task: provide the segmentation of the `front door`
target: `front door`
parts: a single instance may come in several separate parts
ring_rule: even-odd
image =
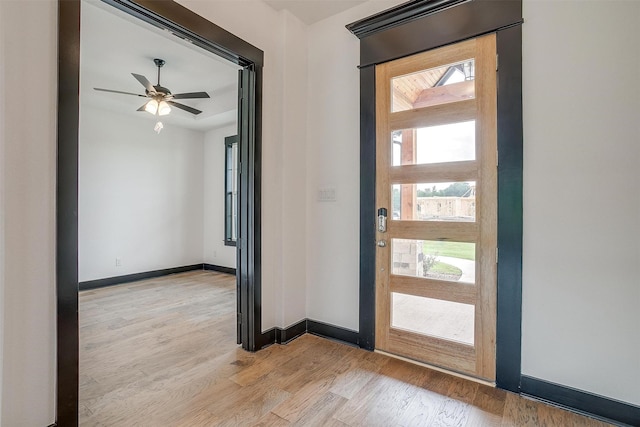
[[[497,221],[496,64],[495,33],[376,66],[376,199],[379,217],[377,236],[376,279],[376,349],[490,381],[495,381]]]

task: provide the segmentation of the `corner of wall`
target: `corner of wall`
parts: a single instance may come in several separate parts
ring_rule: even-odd
[[[235,124],[229,125],[207,131],[204,135],[204,177],[203,200],[204,204],[203,227],[204,233],[202,258],[204,263],[211,264],[223,267],[236,268],[236,247],[224,245],[224,204],[219,201],[224,200],[225,166],[225,137],[232,136],[238,132]]]
[[[354,17],[367,15],[360,6],[323,20],[310,26],[308,34],[307,103],[307,144],[305,156],[307,179],[306,185],[307,277],[306,309],[308,318],[353,330],[358,330],[359,296],[359,124],[359,76],[357,68],[359,53],[358,40],[346,30],[345,25]],[[335,201],[319,202],[316,195],[320,189],[335,190]]]
[[[282,59],[283,63],[282,126],[283,132],[281,158],[282,170],[281,192],[282,196],[281,218],[282,236],[282,282],[280,294],[277,298],[280,311],[278,326],[286,327],[306,318],[306,288],[307,252],[300,248],[306,248],[307,235],[306,228],[306,207],[305,201],[307,174],[306,164],[307,126],[307,54],[308,50],[307,33],[307,26],[287,10],[283,10],[281,14],[283,21],[283,46]]]

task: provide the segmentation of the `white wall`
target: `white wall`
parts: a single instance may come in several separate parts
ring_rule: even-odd
[[[308,70],[308,109],[307,132],[308,138],[306,158],[307,170],[307,316],[311,319],[354,330],[359,328],[359,127],[360,120],[359,99],[359,40],[345,28],[346,24],[393,6],[402,1],[371,1],[326,19],[309,27]],[[322,188],[336,188],[336,202],[317,202],[317,191]]]
[[[287,327],[307,317],[305,304],[306,296],[307,247],[306,228],[307,209],[306,202],[306,188],[307,168],[305,157],[308,143],[306,130],[308,93],[307,88],[307,26],[287,11],[282,11],[284,58],[284,62],[282,78],[283,82],[282,161],[282,213],[281,217],[282,229],[281,247],[282,289],[276,307],[279,314],[278,324]]]
[[[237,125],[234,124],[206,132],[204,138],[204,183],[203,190],[204,212],[204,243],[202,259],[204,263],[233,268],[236,268],[236,246],[224,246],[225,228],[225,149],[224,138],[237,134]]]
[[[305,30],[299,22],[286,11],[277,12],[260,0],[228,1],[177,0],[178,2],[264,51],[262,171],[262,329],[266,330],[275,326],[285,327],[305,318],[305,290],[306,264],[301,253],[306,244],[302,217],[304,213],[304,196],[298,193],[303,187],[304,177],[298,173],[304,168],[300,163],[305,161],[301,153],[305,144],[303,123],[306,116],[306,79]]]
[[[344,27],[353,15],[344,13],[311,26],[309,30],[309,79],[307,132],[308,138],[306,159],[307,165],[307,300],[307,316],[311,319],[358,331],[359,307],[359,133],[359,40]],[[336,202],[317,202],[317,193],[320,188],[336,188]]]
[[[640,97],[638,82],[640,33],[635,23],[640,17],[640,3],[623,1],[602,2],[525,0],[523,33],[525,157],[524,220],[523,373],[532,376],[636,404],[640,404],[640,309],[640,252],[639,131]],[[308,244],[307,317],[358,330],[358,125],[358,40],[344,29],[344,25],[369,14],[360,12],[372,4],[368,3],[309,27],[309,83],[307,174],[307,240]],[[336,186],[338,198],[336,203],[318,203],[315,196],[319,187]]]
[[[54,421],[55,365],[55,290],[54,271],[56,104],[56,84],[57,47],[56,4],[53,0],[31,1],[14,1],[2,0],[0,4],[0,31],[3,41],[0,62],[2,69],[0,83],[0,104],[4,122],[0,129],[4,161],[0,170],[3,191],[2,198],[2,256],[0,282],[4,288],[2,331],[3,338],[2,359],[2,396],[0,425],[15,427],[47,426]]]
[[[522,368],[524,374],[640,405],[640,196],[640,85],[640,30],[637,23],[640,18],[640,3],[631,1],[525,1],[523,34],[524,170],[523,350]]]
[[[81,110],[79,144],[80,148],[79,167],[79,280],[83,281],[202,263],[203,233],[203,133],[167,125],[159,135],[152,130],[155,122],[83,105]],[[121,266],[116,266],[116,257],[121,259]]]
[[[525,162],[525,215],[523,369],[526,374],[638,404],[638,276],[638,190],[638,103],[637,80],[638,56],[637,2],[549,2],[525,0],[524,51]],[[358,302],[358,75],[358,42],[342,26],[386,7],[374,1],[310,27],[307,82],[307,124],[306,130],[291,128],[285,96],[300,87],[300,74],[288,75],[285,89],[286,35],[300,35],[299,29],[282,30],[286,17],[258,1],[179,1],[265,51],[263,162],[263,328],[285,325],[306,302],[306,317],[357,330]],[[37,426],[50,424],[54,417],[55,309],[54,286],[54,212],[56,73],[56,10],[54,0],[1,2],[3,36],[12,38],[4,44],[0,64],[10,64],[0,82],[5,121],[0,140],[5,142],[2,181],[4,188],[4,308],[3,329],[2,426]],[[291,241],[300,224],[284,224],[283,217],[299,200],[284,192],[298,186],[283,180],[296,174],[296,159],[306,164],[306,226],[301,236],[307,248],[306,267],[285,265],[280,261],[286,256],[282,241]],[[314,199],[319,186],[336,186],[338,201],[320,206]],[[283,147],[292,148],[293,140],[306,131],[306,158],[284,153]],[[613,212],[591,202],[592,188],[607,201],[626,208]],[[569,190],[552,191],[552,185],[567,179],[572,185]],[[548,212],[542,200],[556,202],[556,213]],[[283,300],[294,310],[284,313]],[[307,279],[306,285],[299,282],[302,273]],[[20,31],[29,37],[14,37]]]

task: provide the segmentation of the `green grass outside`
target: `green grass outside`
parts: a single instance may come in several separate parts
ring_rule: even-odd
[[[471,260],[475,260],[475,244],[471,243],[459,242],[435,241],[424,241],[423,246],[423,250],[425,254],[440,256],[454,257],[457,258]]]
[[[440,262],[436,262],[433,266],[429,271],[430,273],[447,274],[455,275],[460,276],[462,275],[462,271],[458,268],[449,264],[444,263]]]

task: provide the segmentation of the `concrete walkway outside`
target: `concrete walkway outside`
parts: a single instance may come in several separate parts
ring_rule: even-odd
[[[475,283],[475,261],[457,258],[454,257],[438,256],[437,259],[440,262],[446,263],[456,267],[462,270],[462,276],[457,281],[467,283]]]

